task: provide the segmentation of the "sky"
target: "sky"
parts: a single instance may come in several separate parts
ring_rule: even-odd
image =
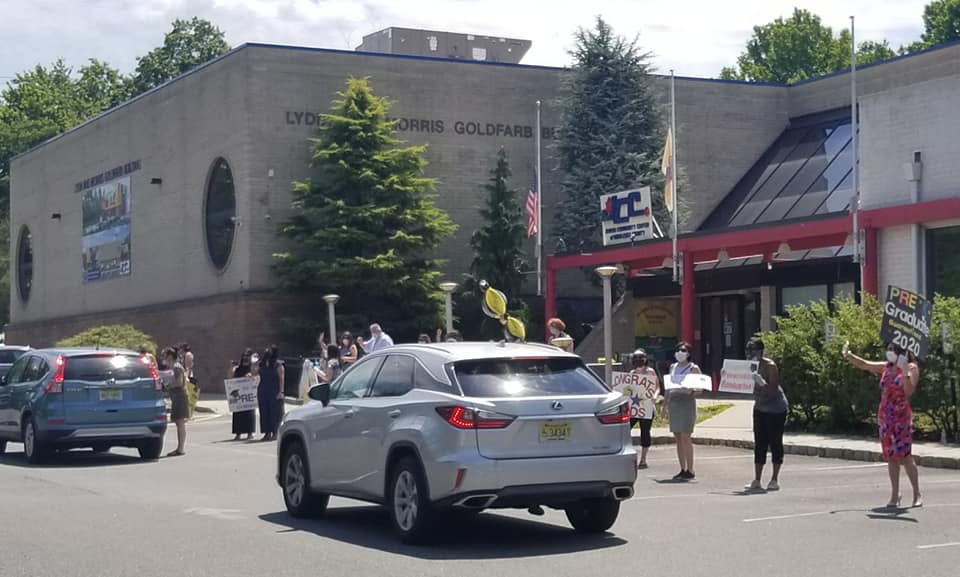
[[[551,66],[568,66],[573,34],[578,27],[589,27],[597,14],[607,20],[620,35],[638,38],[639,46],[652,53],[656,70],[664,73],[672,69],[680,76],[716,77],[723,66],[732,65],[752,33],[752,27],[791,13],[795,5],[812,11],[837,32],[849,25],[849,15],[855,15],[857,40],[888,40],[895,49],[920,37],[924,0],[613,0],[306,0],[0,0],[0,84],[20,71],[61,58],[76,68],[91,58],[104,60],[127,74],[136,67],[136,57],[159,45],[174,18],[206,17],[226,32],[227,40],[233,47],[249,41],[353,50],[365,35],[390,26],[432,29],[532,40],[532,46],[522,63]]]

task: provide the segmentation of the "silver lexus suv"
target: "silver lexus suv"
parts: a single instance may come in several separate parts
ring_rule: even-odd
[[[397,345],[365,357],[330,385],[319,385],[309,391],[310,402],[287,413],[279,432],[277,477],[288,511],[296,517],[324,514],[331,494],[385,505],[400,538],[409,543],[427,539],[433,525],[447,513],[518,507],[541,515],[544,507],[564,510],[573,527],[583,533],[605,532],[618,517],[620,501],[631,498],[636,477],[636,455],[631,443],[627,400],[619,393],[610,391],[578,357],[545,345],[496,343],[445,343],[432,345]]]

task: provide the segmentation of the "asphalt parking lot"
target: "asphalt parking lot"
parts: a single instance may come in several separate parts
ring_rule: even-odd
[[[960,559],[960,471],[921,468],[925,508],[889,510],[882,506],[888,497],[885,464],[788,456],[778,493],[744,494],[741,487],[752,478],[752,454],[734,449],[697,447],[697,481],[677,484],[668,480],[676,470],[672,446],[655,447],[637,483],[637,497],[623,504],[619,521],[607,536],[585,537],[572,533],[561,511],[535,518],[523,511],[480,515],[477,519],[448,526],[432,547],[407,547],[395,540],[387,517],[375,506],[334,498],[327,520],[297,521],[286,514],[274,479],[274,444],[229,441],[230,419],[222,417],[192,424],[187,456],[146,464],[122,448],[104,456],[80,451],[40,468],[28,467],[15,443],[0,460],[0,576],[167,576],[298,576],[306,574],[407,577],[435,575],[587,576],[603,573],[668,576],[815,575],[915,575],[955,577]],[[904,478],[905,500],[909,501],[909,486]]]

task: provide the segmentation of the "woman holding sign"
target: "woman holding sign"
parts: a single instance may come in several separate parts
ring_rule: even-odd
[[[771,479],[767,487],[768,491],[779,491],[778,477],[784,458],[783,436],[786,419],[789,408],[787,399],[780,385],[779,373],[776,364],[771,360],[763,356],[765,347],[763,341],[755,337],[747,345],[746,350],[748,359],[751,363],[751,368],[754,382],[754,403],[753,419],[755,446],[755,479],[745,488],[749,491],[760,490],[762,472],[765,465],[768,448],[772,454],[773,471]]]
[[[692,436],[696,420],[696,399],[697,389],[681,387],[668,389],[666,393],[668,402],[670,430],[675,435],[677,447],[677,453],[681,471],[672,478],[677,481],[695,480],[693,464],[694,458]],[[689,360],[692,348],[688,342],[680,341],[675,348],[675,355],[676,363],[670,367],[670,379],[672,383],[681,383],[686,376],[701,373],[700,368]]]
[[[234,440],[239,441],[242,435],[246,435],[247,440],[251,440],[256,428],[256,417],[255,410],[250,410],[246,411],[235,411],[232,415],[232,431],[234,435]],[[249,347],[243,351],[238,365],[235,361],[232,365],[228,378],[242,378],[251,376],[253,363],[253,352]]]
[[[637,468],[642,469],[647,469],[647,455],[652,442],[651,432],[653,420],[655,415],[655,402],[654,398],[658,396],[660,387],[657,372],[652,368],[648,366],[648,360],[646,352],[642,349],[636,349],[632,355],[633,373],[640,376],[641,380],[639,386],[643,396],[636,405],[636,417],[631,419],[631,427],[638,423],[641,430],[641,458]]]
[[[878,421],[883,455],[887,461],[891,488],[891,498],[886,507],[899,507],[901,500],[899,484],[901,463],[905,469],[913,489],[913,507],[922,507],[922,496],[920,492],[917,467],[912,455],[912,412],[909,399],[915,391],[919,380],[919,369],[917,364],[903,348],[892,343],[888,345],[886,352],[886,362],[868,361],[850,352],[849,343],[845,343],[842,353],[845,359],[854,366],[880,376],[881,400],[878,411]]]

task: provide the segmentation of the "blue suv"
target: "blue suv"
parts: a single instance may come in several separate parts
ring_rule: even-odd
[[[47,349],[30,351],[19,358],[0,382],[0,453],[4,453],[7,442],[22,442],[27,460],[33,464],[40,463],[55,451],[83,447],[104,453],[114,446],[135,447],[143,459],[154,460],[161,456],[167,420],[163,388],[159,376],[147,359],[131,351],[80,349]]]

